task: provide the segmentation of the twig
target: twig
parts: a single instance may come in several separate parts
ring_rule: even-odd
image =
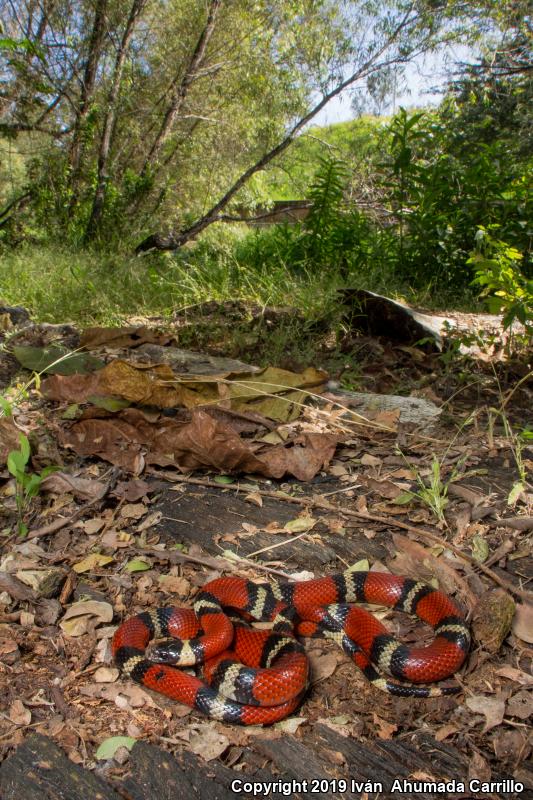
[[[235,571],[241,565],[250,566],[254,568],[289,580],[291,576],[285,572],[251,561],[247,558],[241,557],[235,554],[235,558],[239,560],[234,562],[226,558],[219,558],[207,556],[202,557],[190,555],[179,551],[175,551],[159,550],[155,548],[142,548],[140,552],[148,554],[165,559],[173,563],[184,563],[189,562],[215,569],[227,571]]]
[[[481,571],[493,581],[510,593],[527,600],[533,600],[533,592],[517,588],[486,566],[467,554],[451,543],[443,540],[442,535],[437,535],[423,528],[395,519],[390,519],[367,513],[341,508],[336,508],[326,501],[316,497],[312,498],[306,497],[299,498],[272,491],[257,490],[260,495],[295,504],[332,511],[340,512],[346,516],[377,522],[386,526],[404,529],[441,546],[445,545],[459,557]],[[180,476],[174,480],[204,486],[209,488],[241,490],[239,486],[227,485],[221,486],[210,481]]]

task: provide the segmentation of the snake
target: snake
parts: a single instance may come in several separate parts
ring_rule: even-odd
[[[374,687],[396,696],[425,698],[460,693],[461,685],[427,686],[451,676],[463,665],[470,645],[469,627],[457,606],[447,595],[426,583],[380,571],[348,571],[306,581],[257,583],[238,576],[216,578],[205,585],[196,598],[192,609],[169,606],[145,611],[122,621],[112,639],[112,655],[124,676],[217,720],[244,725],[267,725],[284,719],[298,707],[310,683],[309,659],[299,637],[323,636],[339,644]],[[398,641],[374,615],[356,603],[376,604],[415,615],[434,628],[434,639],[425,647],[411,647]],[[253,628],[251,621],[270,622],[269,630]],[[173,638],[148,648],[151,639]],[[201,677],[188,670],[203,664]]]

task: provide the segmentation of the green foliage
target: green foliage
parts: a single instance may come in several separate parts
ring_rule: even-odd
[[[481,296],[486,297],[491,314],[503,312],[503,323],[505,328],[509,328],[515,320],[521,321],[529,335],[533,335],[533,279],[527,279],[520,268],[523,257],[522,253],[502,240],[495,239],[486,228],[481,227],[476,236],[476,248],[467,262],[476,270],[473,284],[483,287]]]
[[[16,492],[15,497],[17,509],[17,530],[20,536],[27,535],[28,528],[24,518],[30,508],[32,499],[38,495],[41,484],[45,477],[54,471],[57,467],[46,467],[39,473],[28,472],[28,466],[31,455],[31,450],[28,438],[22,432],[19,436],[20,449],[10,451],[7,458],[7,469],[15,479],[16,485]]]
[[[453,122],[443,126],[439,113],[409,115],[402,109],[392,121],[389,129],[388,158],[383,166],[385,195],[397,220],[398,241],[397,266],[404,278],[419,286],[423,284],[465,286],[470,282],[466,265],[475,231],[482,225],[500,224],[507,240],[516,245],[528,246],[527,217],[530,200],[527,190],[527,166],[510,158],[506,144],[497,140],[489,144],[478,143],[459,155],[454,150]]]

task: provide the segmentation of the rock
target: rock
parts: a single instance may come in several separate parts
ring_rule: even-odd
[[[30,570],[21,570],[16,573],[16,577],[25,584],[34,590],[36,597],[43,598],[51,598],[57,593],[67,574],[64,569],[57,567],[49,567],[49,568]]]
[[[420,398],[345,391],[337,388],[331,388],[324,397],[339,402],[348,407],[353,409],[362,414],[379,411],[392,411],[398,409],[400,412],[399,423],[414,423],[418,430],[428,429],[436,423],[442,410],[430,401]]]

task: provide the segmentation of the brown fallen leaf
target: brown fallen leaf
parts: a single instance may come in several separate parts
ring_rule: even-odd
[[[523,689],[511,697],[507,702],[506,713],[514,717],[524,720],[529,719],[533,714],[533,692]]]
[[[450,593],[457,590],[471,609],[475,606],[477,599],[466,582],[453,567],[442,558],[438,558],[432,554],[430,550],[406,537],[399,534],[393,534],[392,538],[397,550],[394,560],[390,564],[391,569],[398,574],[406,574],[412,577],[428,581],[435,575],[446,593]]]
[[[374,724],[377,726],[377,733],[379,738],[384,740],[388,740],[392,739],[394,733],[398,730],[398,726],[383,719],[374,712],[373,717]]]
[[[140,405],[161,408],[173,408],[181,406],[190,409],[203,405],[225,404],[235,411],[247,411],[280,421],[288,421],[300,416],[302,405],[308,395],[308,390],[314,393],[321,392],[327,379],[327,373],[310,367],[299,374],[270,367],[258,372],[238,373],[228,373],[216,376],[195,378],[188,375],[175,374],[168,364],[147,365],[131,363],[118,359],[108,363],[103,369],[86,376],[52,376],[43,382],[42,391],[49,399],[80,403],[95,397],[116,398]]]
[[[532,644],[533,642],[533,605],[528,602],[517,604],[512,627],[514,635],[526,642]]]
[[[308,655],[310,664],[311,682],[314,684],[326,679],[330,677],[335,671],[338,664],[337,655],[334,653],[317,652],[316,650],[309,650]]]
[[[533,685],[533,675],[527,673],[519,669],[506,665],[495,671],[495,674],[503,677],[525,686]]]
[[[91,571],[99,567],[105,566],[114,561],[113,557],[96,552],[88,555],[81,561],[74,564],[72,568],[77,574],[80,574]]]
[[[95,500],[104,497],[108,489],[108,484],[93,480],[74,476],[61,472],[55,472],[45,478],[40,485],[41,490],[57,494],[68,493],[72,493],[76,498],[87,500]]]
[[[9,718],[12,723],[19,725],[29,725],[31,722],[31,711],[25,707],[21,700],[17,699],[11,704],[9,711]]]
[[[506,699],[504,694],[500,692],[496,696],[478,695],[470,697],[465,700],[466,706],[472,711],[485,717],[485,724],[482,732],[485,733],[492,728],[502,724],[505,712]]]
[[[246,472],[276,478],[289,474],[300,480],[311,480],[317,472],[328,464],[334,453],[338,438],[330,434],[305,433],[282,445],[271,446],[263,445],[255,452],[252,445],[238,436],[230,427],[216,420],[201,409],[193,411],[190,422],[184,423],[164,418],[156,424],[149,423],[137,409],[128,409],[110,419],[94,419],[82,420],[60,434],[61,443],[74,449],[79,455],[97,456],[133,472],[137,467],[142,448],[147,448],[146,461],[163,466],[172,465],[186,471],[212,466],[224,473]]]
[[[108,700],[125,709],[129,708],[156,707],[155,699],[137,684],[131,684],[117,683],[105,684],[89,683],[79,687],[80,694],[93,698],[100,698]]]
[[[455,725],[451,724],[446,724],[437,730],[435,734],[435,740],[439,742],[443,741],[450,736],[458,732],[459,728]]]
[[[190,583],[185,577],[173,575],[165,574],[159,576],[158,580],[160,587],[163,591],[177,594],[181,597],[187,597],[190,591]]]
[[[74,637],[80,636],[87,632],[92,626],[102,623],[111,622],[113,617],[113,608],[110,603],[100,601],[90,600],[88,601],[79,601],[73,604],[68,608],[59,624],[62,630],[68,635]]]
[[[206,723],[198,726],[190,733],[189,742],[190,749],[206,761],[209,761],[219,757],[229,747],[229,738],[217,731],[212,723]]]
[[[145,504],[139,503],[127,503],[121,507],[120,512],[120,517],[127,520],[138,520],[145,516],[148,510]]]
[[[103,347],[109,347],[115,349],[134,348],[146,343],[153,344],[168,345],[174,341],[174,336],[162,333],[145,326],[132,326],[115,328],[95,327],[88,328],[80,336],[80,346],[87,350],[91,350]]]
[[[18,450],[20,446],[19,437],[21,432],[16,426],[11,416],[2,416],[0,419],[0,464],[5,465],[9,452],[13,450]]]
[[[118,679],[119,675],[119,671],[117,668],[113,668],[102,666],[95,671],[93,675],[93,680],[97,683],[113,683]]]
[[[478,751],[474,749],[469,756],[468,765],[468,781],[475,779],[479,781],[489,781],[491,777],[491,767],[487,761]]]

